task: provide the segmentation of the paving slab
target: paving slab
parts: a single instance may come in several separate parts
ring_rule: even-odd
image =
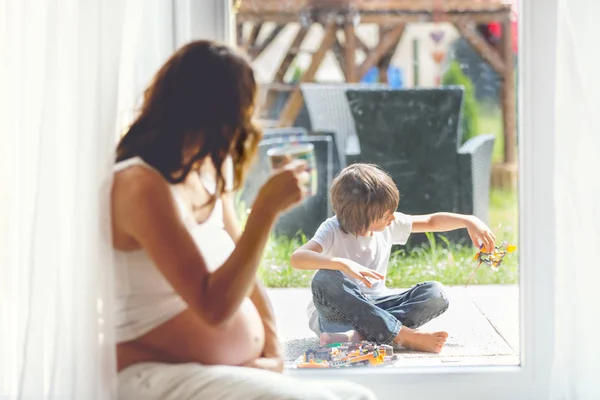
[[[467,288],[457,286],[446,288],[450,304],[448,311],[425,325],[420,329],[429,331],[444,330],[450,334],[447,343],[441,354],[435,354],[409,351],[402,349],[398,351],[400,358],[396,365],[403,366],[453,364],[461,365],[518,364],[518,357],[513,348],[502,335],[502,331],[490,322],[489,317],[483,313],[482,309],[489,310],[490,315],[502,314],[505,321],[499,324],[506,331],[510,330],[508,312],[511,308],[507,306],[504,313],[497,307],[491,306],[494,296],[501,299],[514,296],[514,287],[505,287],[486,291],[482,288],[473,290],[475,286]],[[292,289],[267,289],[273,305],[277,320],[279,334],[284,344],[286,366],[292,367],[296,359],[309,347],[318,346],[318,338],[308,327],[307,322],[306,307],[311,296],[309,288],[294,288]],[[473,299],[479,299],[479,306]],[[514,299],[506,302],[514,303]]]
[[[519,303],[519,285],[474,285],[467,288],[468,294],[476,305],[498,332],[509,344],[516,354],[520,354]]]

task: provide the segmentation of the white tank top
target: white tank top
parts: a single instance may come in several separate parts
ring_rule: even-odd
[[[187,308],[187,305],[175,291],[157,268],[145,250],[141,249],[133,251],[116,251],[115,263],[116,295],[116,338],[118,343],[136,339],[177,315]],[[221,200],[217,200],[212,213],[203,223],[198,224],[175,187],[171,184],[171,192],[179,210],[179,215],[200,251],[210,271],[214,271],[226,261],[235,247],[235,243],[225,230],[223,218],[223,206]],[[135,157],[115,164],[114,173],[132,166],[139,165],[154,169],[139,157]],[[201,179],[208,192],[214,194],[216,187],[214,177],[202,174]]]

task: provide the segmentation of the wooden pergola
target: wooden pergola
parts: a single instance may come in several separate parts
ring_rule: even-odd
[[[300,23],[300,28],[278,68],[274,80],[275,85],[284,83],[283,79],[299,52],[302,44],[312,24],[321,24],[325,33],[307,68],[298,83],[294,86],[277,123],[281,126],[290,126],[295,120],[302,106],[301,83],[314,81],[315,76],[328,51],[333,51],[347,82],[357,82],[373,67],[379,67],[381,81],[387,80],[387,68],[401,39],[407,23],[438,22],[452,23],[458,31],[500,76],[502,84],[501,96],[504,130],[504,163],[514,167],[517,161],[516,142],[516,103],[514,81],[514,60],[511,32],[511,6],[500,1],[446,0],[236,0],[235,4],[238,29],[238,45],[246,50],[252,59],[258,57],[284,29],[287,24]],[[502,25],[502,37],[499,46],[491,46],[478,32],[475,25],[497,22]],[[375,24],[379,26],[379,40],[375,47],[368,47],[355,33],[356,23],[363,24]],[[275,24],[275,28],[259,43],[258,39],[264,24],[269,22]],[[357,50],[365,53],[365,59],[358,65],[356,61]],[[250,34],[243,35],[243,24],[251,24]],[[342,32],[343,42],[337,32]]]

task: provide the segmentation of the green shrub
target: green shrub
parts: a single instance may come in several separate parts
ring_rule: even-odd
[[[453,60],[442,79],[442,84],[446,86],[452,85],[461,86],[464,88],[464,96],[462,118],[462,142],[464,142],[478,134],[477,130],[478,124],[478,105],[475,96],[474,86],[472,82],[462,71],[458,62]]]
[[[293,72],[291,78],[290,84],[297,84],[301,79],[304,73],[304,71],[300,66],[296,65],[293,68]]]

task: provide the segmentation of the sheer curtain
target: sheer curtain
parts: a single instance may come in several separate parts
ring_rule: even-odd
[[[176,16],[174,10],[174,3],[170,0],[128,0],[126,13],[128,21],[125,27],[121,49],[121,58],[119,78],[118,111],[119,109],[118,124],[120,134],[132,122],[138,108],[141,104],[143,92],[158,69],[174,51],[176,47],[176,42],[174,25]],[[177,39],[186,42],[185,34],[179,34]]]
[[[72,0],[0,0],[0,138],[1,201],[0,210],[0,399],[110,399],[114,386],[114,343],[111,313],[112,287],[112,254],[109,235],[107,206],[116,126],[118,77],[125,2],[121,0],[86,1]]]
[[[597,249],[600,243],[600,57],[597,41],[597,19],[600,14],[600,2],[580,0],[559,0],[557,20],[557,49],[555,115],[556,132],[555,153],[555,202],[557,246],[556,279],[556,342],[553,386],[550,391],[555,399],[600,399],[600,386],[597,381],[600,370],[600,346],[598,346],[600,293],[600,267],[597,256]]]
[[[0,0],[0,228],[0,399],[108,399],[114,396],[115,370],[112,310],[113,283],[108,206],[115,140],[131,121],[146,86],[155,72],[176,47],[190,40],[192,22],[216,7],[218,0],[177,0],[177,14],[174,10],[175,0]],[[179,18],[180,28],[174,34],[174,25]]]

